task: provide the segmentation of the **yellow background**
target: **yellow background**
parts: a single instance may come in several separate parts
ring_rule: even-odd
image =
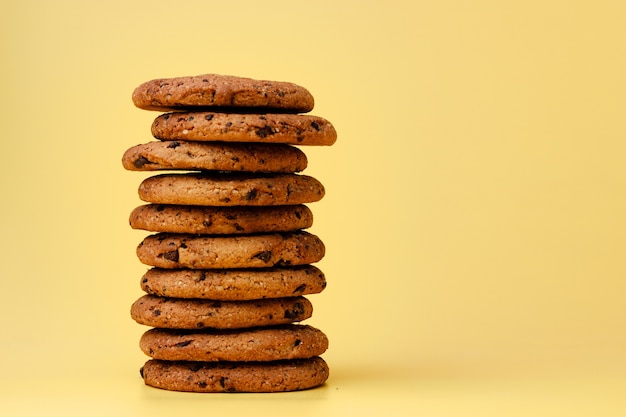
[[[626,315],[626,3],[622,1],[459,1],[148,1],[0,1],[1,247],[0,407],[9,415],[216,415],[364,415],[485,416],[626,415]],[[306,172],[326,184],[326,198],[310,206],[316,216],[312,231],[324,240],[328,255],[319,263],[330,284],[325,292],[311,297],[316,312],[308,322],[326,332],[332,344],[325,356],[332,370],[326,386],[306,392],[271,395],[197,395],[159,391],[144,386],[137,371],[146,358],[138,349],[138,338],[145,329],[129,318],[130,304],[141,295],[138,281],[145,269],[133,252],[145,233],[128,227],[128,213],[140,203],[135,190],[144,175],[123,170],[120,160],[126,148],[150,140],[149,125],[157,114],[135,109],[129,97],[137,85],[150,79],[211,72],[296,82],[308,88],[316,98],[315,114],[329,119],[340,135],[334,147],[304,149],[310,160]]]

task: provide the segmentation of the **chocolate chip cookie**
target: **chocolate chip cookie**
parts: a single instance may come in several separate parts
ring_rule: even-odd
[[[170,141],[152,141],[129,148],[123,155],[122,162],[124,168],[134,171],[180,170],[197,171],[203,170],[220,171],[283,173],[299,172],[305,169],[307,165],[307,159],[304,153],[297,148],[289,145],[275,144],[271,145],[265,144],[235,143]]]
[[[147,110],[163,111],[196,108],[246,109],[269,110],[292,113],[307,112],[314,108],[314,98],[308,90],[294,83],[279,81],[257,80],[250,78],[216,74],[204,74],[202,75],[155,79],[141,84],[133,91],[132,100],[136,107]]]
[[[216,112],[177,112],[159,115],[153,122],[151,129],[152,135],[156,138],[163,140],[212,141],[285,144],[298,145],[328,146],[334,144],[337,138],[337,133],[333,125],[325,119],[314,115],[270,113],[262,114],[220,113]]]
[[[200,330],[152,329],[144,333],[140,340],[140,348],[147,355],[155,359],[170,360],[199,361],[239,361],[243,362],[284,360],[309,358],[323,354],[328,347],[328,340],[325,334],[312,326],[297,324],[288,325],[252,328],[253,329],[221,330],[210,329]]]
[[[184,298],[197,298],[217,300],[250,300],[270,298],[278,298],[320,293],[326,288],[327,283],[324,275],[321,270],[311,264],[302,266],[263,268],[233,269],[171,269],[153,268],[147,271],[140,280],[141,289],[150,294],[163,297]]]
[[[245,207],[239,206],[227,207],[148,204],[135,208],[131,213],[129,221],[132,228],[156,232],[203,234],[248,234],[266,232],[286,232],[310,228],[313,222],[313,215],[310,209],[305,205],[285,206],[266,206]]]
[[[162,174],[147,178],[140,184],[138,192],[140,197],[143,201],[161,204],[173,204],[211,206],[260,206],[289,205],[311,203],[321,200],[325,194],[325,190],[322,184],[314,178],[303,174],[277,174],[273,175],[235,174],[186,173],[188,174]]]
[[[160,233],[146,237],[137,248],[137,255],[141,262],[147,265],[163,268],[190,268],[194,269],[251,268],[298,265],[303,265],[317,262],[322,259],[325,253],[324,243],[316,236],[303,230],[298,232],[261,234],[236,236],[209,236],[201,235]]]
[[[224,301],[193,299],[181,299],[144,295],[134,302],[131,307],[131,317],[140,324],[158,328],[183,329],[199,329],[204,328],[227,329],[236,329],[263,326],[271,326],[299,322],[311,317],[313,308],[309,300],[302,296],[272,299],[241,301]]]
[[[283,361],[257,362],[205,362],[148,360],[140,371],[146,385],[167,390],[189,392],[210,392],[214,393],[237,392],[264,393],[294,391],[308,389],[322,385],[329,378],[329,367],[321,357]]]

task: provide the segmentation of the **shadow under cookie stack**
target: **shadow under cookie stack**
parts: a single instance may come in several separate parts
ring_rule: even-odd
[[[139,186],[139,197],[146,203],[133,210],[130,216],[130,227],[151,232],[137,247],[138,260],[151,267],[141,279],[141,287],[146,293],[131,306],[131,316],[138,323],[152,327],[140,338],[140,349],[150,357],[140,370],[146,385],[169,390],[196,392],[276,392],[302,390],[322,385],[329,376],[328,366],[320,356],[328,348],[328,340],[322,331],[300,322],[312,316],[313,308],[306,295],[322,292],[326,285],[324,274],[313,264],[321,260],[325,253],[324,245],[318,237],[305,230],[313,224],[312,212],[305,204],[319,201],[324,195],[324,186],[314,178],[300,173],[307,167],[307,156],[296,146],[333,145],[337,136],[334,127],[324,118],[305,114],[313,109],[314,99],[306,89],[292,83],[254,80],[247,78],[209,74],[197,76],[152,80],[140,85],[133,93],[133,102],[138,108],[161,112],[152,123],[152,133],[156,140],[127,149],[122,160],[124,168],[134,171],[165,171],[145,179]]]

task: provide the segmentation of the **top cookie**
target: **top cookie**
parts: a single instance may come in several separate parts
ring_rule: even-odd
[[[277,112],[294,113],[308,112],[312,110],[314,105],[313,96],[305,88],[290,82],[259,80],[241,77],[213,74],[157,79],[146,82],[137,87],[133,92],[132,99],[136,107],[147,110],[165,111],[195,108],[202,108],[253,109],[276,110]]]

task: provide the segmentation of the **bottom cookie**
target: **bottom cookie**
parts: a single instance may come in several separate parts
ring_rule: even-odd
[[[321,385],[328,379],[329,369],[325,361],[320,356],[307,359],[266,362],[190,362],[182,361],[148,360],[141,369],[141,374],[146,385],[167,390],[189,392],[206,392],[213,393],[236,392],[261,393],[295,391],[313,388]]]

